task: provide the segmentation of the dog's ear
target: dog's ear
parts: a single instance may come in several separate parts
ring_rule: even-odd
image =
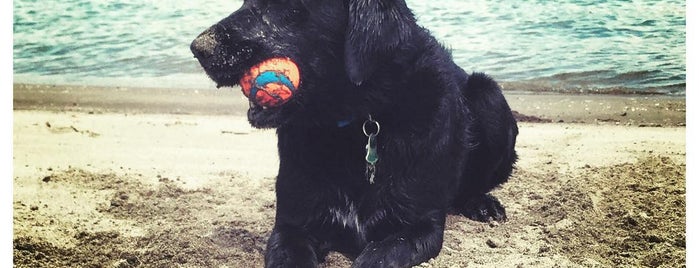
[[[354,84],[359,85],[370,77],[376,70],[378,64],[393,54],[395,49],[403,42],[410,40],[412,33],[417,27],[414,16],[407,6],[404,0],[349,0],[349,7],[348,23],[345,42],[345,67],[349,78]]]

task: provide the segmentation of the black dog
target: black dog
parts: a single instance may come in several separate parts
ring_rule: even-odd
[[[487,193],[509,178],[516,158],[515,145],[518,128],[498,85],[486,75],[476,73],[469,75],[454,63],[449,52],[423,28],[417,25],[414,16],[403,0],[246,0],[240,9],[211,27],[194,40],[190,48],[209,76],[220,86],[234,86],[250,67],[272,57],[288,57],[298,64],[301,74],[301,84],[296,95],[282,107],[264,108],[253,102],[248,112],[249,122],[257,128],[277,128],[280,163],[276,185],[277,205],[275,226],[268,241],[265,259],[267,267],[315,267],[330,250],[342,252],[354,259],[354,267],[406,267],[418,264],[438,255],[442,246],[446,213],[456,211],[478,221],[506,220],[505,211],[498,200]]]

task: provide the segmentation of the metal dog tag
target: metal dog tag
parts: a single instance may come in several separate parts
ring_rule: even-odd
[[[376,142],[376,134],[370,134],[368,138],[368,141],[366,147],[366,151],[367,151],[365,159],[369,165],[375,165],[378,160],[378,156]]]
[[[380,124],[376,121],[370,115],[368,120],[364,122],[363,126],[363,130],[364,134],[368,137],[366,148],[366,153],[365,160],[367,164],[366,175],[370,183],[373,184],[375,179],[376,171],[376,164],[379,159],[377,145],[377,138],[376,138],[380,131]],[[369,133],[366,126],[371,124],[374,124],[376,133]]]

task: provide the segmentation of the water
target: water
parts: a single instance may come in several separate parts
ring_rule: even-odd
[[[498,0],[455,0],[425,1],[413,0],[408,2],[420,22],[453,51],[455,61],[467,71],[487,72],[509,89],[548,91],[581,91],[631,93],[652,92],[685,95],[686,64],[685,53],[686,20],[685,2],[674,0],[567,0],[557,1],[535,0],[504,1]],[[149,0],[56,0],[52,1],[14,0],[14,82],[155,87],[206,88],[214,87],[190,53],[189,44],[199,33],[240,6],[240,0],[163,1]]]

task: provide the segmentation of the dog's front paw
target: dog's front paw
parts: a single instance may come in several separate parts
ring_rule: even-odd
[[[265,257],[265,268],[313,268],[317,267],[317,263],[312,256],[298,256],[298,253],[290,251],[280,250],[282,249],[277,249],[267,253]]]
[[[265,268],[313,268],[317,266],[318,262],[315,251],[309,242],[308,238],[296,228],[288,227],[275,227],[268,241],[265,256]]]
[[[414,254],[404,239],[397,239],[393,241],[371,242],[354,261],[352,267],[355,268],[373,268],[375,267],[380,268],[411,267],[410,261]]]
[[[493,220],[500,222],[503,222],[507,220],[505,209],[499,201],[499,200],[490,194],[481,194],[470,199],[463,205],[461,213],[470,219],[482,222],[487,222]]]

